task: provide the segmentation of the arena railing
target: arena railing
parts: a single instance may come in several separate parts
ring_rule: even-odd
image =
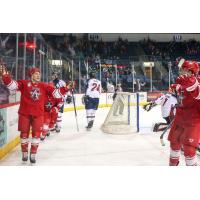
[[[10,34],[11,40],[8,40],[10,49],[9,48],[1,54],[1,58],[6,64],[14,79],[28,79],[27,72],[28,68],[32,66],[37,66],[41,69],[42,75],[42,81],[49,82],[51,79],[52,72],[57,72],[63,80],[67,80],[71,79],[77,81],[76,93],[83,93],[85,89],[84,87],[90,71],[95,71],[97,75],[97,78],[101,80],[105,92],[107,89],[107,85],[108,81],[112,82],[115,86],[120,82],[126,91],[151,91],[163,89],[167,89],[172,81],[172,75],[168,65],[169,59],[162,59],[162,57],[145,55],[136,56],[132,56],[127,59],[114,58],[106,59],[99,58],[101,59],[82,58],[76,57],[77,58],[68,57],[68,55],[55,50],[46,42],[41,34],[24,34]],[[145,61],[154,63],[154,68],[153,66],[149,72],[144,66]],[[15,93],[11,95],[15,96],[14,101],[18,100]]]

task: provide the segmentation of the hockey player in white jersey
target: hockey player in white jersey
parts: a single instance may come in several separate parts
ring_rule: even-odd
[[[101,93],[101,83],[100,81],[96,79],[96,76],[94,72],[92,72],[89,74],[89,78],[87,82],[86,88],[86,92],[84,96],[83,95],[83,99],[85,106],[86,111],[87,125],[87,130],[90,130],[93,126],[94,121],[95,117],[95,113],[98,108],[100,95]]]
[[[169,125],[175,115],[175,107],[177,103],[177,97],[175,93],[173,92],[171,88],[169,89],[169,93],[164,94],[160,97],[156,99],[157,100],[151,102],[143,107],[146,111],[150,111],[153,107],[157,105],[161,105],[161,112],[163,119],[167,120],[166,121],[166,123],[156,123],[153,127],[153,131],[155,132],[162,131],[167,127],[165,126]]]

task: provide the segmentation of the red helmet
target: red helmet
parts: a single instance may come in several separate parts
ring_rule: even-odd
[[[184,61],[184,62],[181,67],[181,68],[186,69],[191,71],[195,74],[198,74],[199,70],[199,66],[197,62],[195,61]]]
[[[29,77],[30,77],[36,72],[40,72],[40,69],[36,67],[33,67],[29,69],[28,72]]]

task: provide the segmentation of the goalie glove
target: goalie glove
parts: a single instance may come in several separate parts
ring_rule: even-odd
[[[147,111],[149,111],[155,106],[156,106],[155,102],[150,102],[150,103],[143,106],[143,109]]]

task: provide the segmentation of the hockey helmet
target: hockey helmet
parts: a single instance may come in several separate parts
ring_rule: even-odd
[[[60,87],[66,87],[66,82],[62,80],[59,80],[58,84],[60,89]]]
[[[185,69],[192,72],[194,74],[198,74],[199,70],[199,66],[197,62],[195,61],[184,61],[184,62],[181,66],[182,69]]]
[[[40,74],[40,69],[36,67],[33,67],[29,69],[28,72],[28,76],[31,77],[35,72],[39,72]]]

